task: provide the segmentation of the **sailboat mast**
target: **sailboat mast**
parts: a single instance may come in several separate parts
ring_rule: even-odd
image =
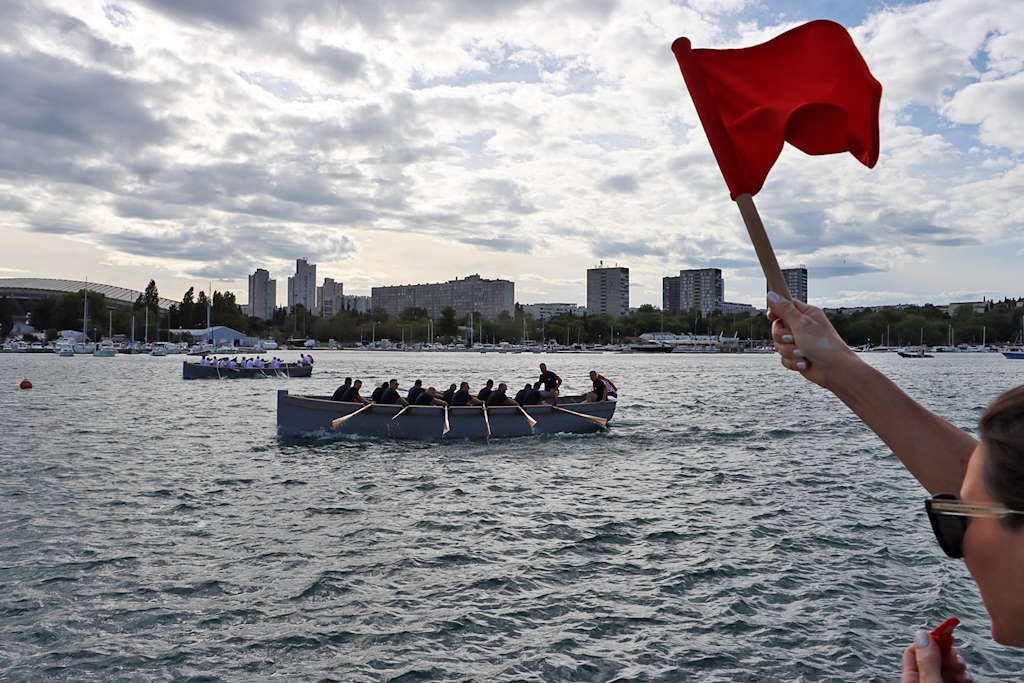
[[[87,295],[88,291],[87,282],[86,280],[86,286],[83,291],[84,291],[83,318],[83,342],[88,342],[87,324],[88,306],[88,300]]]

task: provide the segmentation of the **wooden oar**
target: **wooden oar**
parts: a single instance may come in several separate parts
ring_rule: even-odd
[[[603,418],[588,415],[556,406],[552,406],[552,409],[579,417],[589,421],[603,428],[607,428],[607,420]]]
[[[336,430],[341,425],[353,417],[369,409],[374,405],[371,403],[365,405],[356,411],[342,417],[336,419],[331,422],[331,426],[332,430]]]
[[[491,431],[489,423],[488,412],[487,414],[486,404],[481,404],[481,407],[485,423],[487,439],[491,438]]]
[[[530,416],[521,405],[517,405],[518,410],[523,414],[532,429],[536,425],[537,421]]]
[[[403,408],[391,418],[391,421],[394,421],[396,419],[407,410],[411,407],[411,403]]]
[[[450,430],[449,418],[448,411],[448,406],[443,406],[444,414],[444,418],[442,436],[445,436]]]

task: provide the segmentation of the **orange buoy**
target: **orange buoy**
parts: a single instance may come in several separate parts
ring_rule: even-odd
[[[25,390],[32,389],[33,385],[32,384],[29,380],[25,379],[23,379],[20,384],[20,389]]]

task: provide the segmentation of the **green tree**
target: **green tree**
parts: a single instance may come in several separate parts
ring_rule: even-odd
[[[456,320],[456,311],[450,305],[442,310],[440,319],[438,325],[437,331],[439,335],[443,335],[454,336],[458,334],[458,324]]]

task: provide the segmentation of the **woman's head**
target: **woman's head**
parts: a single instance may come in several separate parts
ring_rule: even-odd
[[[965,562],[978,585],[992,621],[993,637],[1002,644],[1024,647],[1024,593],[1021,589],[1021,578],[1024,574],[1024,516],[1015,515],[1007,518],[972,518],[965,534],[963,548]],[[979,423],[980,443],[972,456],[961,488],[961,498],[966,502],[1024,511],[1024,385],[998,397],[986,410]]]

